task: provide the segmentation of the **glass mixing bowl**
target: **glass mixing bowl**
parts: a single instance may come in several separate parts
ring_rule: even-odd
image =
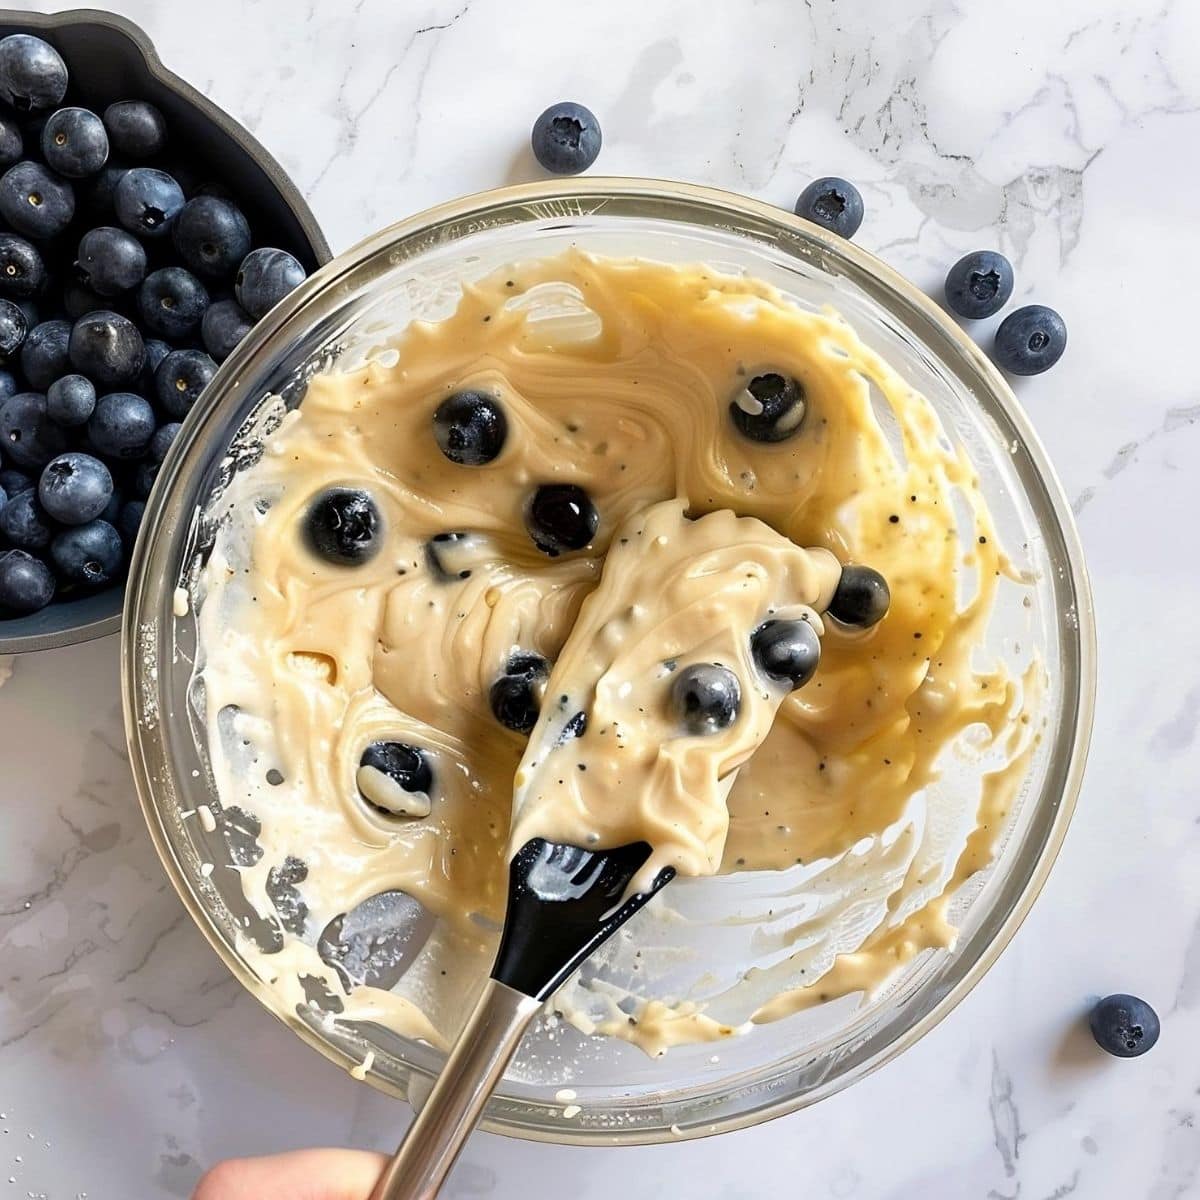
[[[574,244],[597,253],[706,264],[763,279],[806,308],[831,304],[936,408],[949,438],[964,445],[973,460],[1003,543],[1029,582],[1001,591],[987,639],[1011,661],[1036,653],[1045,665],[1044,726],[996,861],[962,888],[950,913],[961,931],[955,949],[920,955],[874,998],[849,997],[767,1025],[716,1046],[683,1046],[654,1061],[615,1039],[587,1039],[565,1027],[533,1034],[488,1109],[483,1125],[492,1131],[563,1142],[652,1142],[739,1128],[791,1111],[846,1086],[906,1048],[938,1022],[994,962],[1039,892],[1064,835],[1079,787],[1090,729],[1094,688],[1094,629],[1088,583],[1068,506],[1035,435],[1002,378],[978,349],[929,299],[871,255],[773,207],[705,188],[650,181],[591,179],[520,186],[453,202],[377,233],[317,272],[253,330],[202,395],[165,463],[147,511],[130,576],[124,619],[124,700],[131,760],[142,806],[164,864],[191,915],[244,986],[306,1041],[348,1070],[374,1055],[367,1079],[384,1090],[418,1102],[442,1055],[376,1026],[342,1022],[319,991],[293,1007],[254,973],[242,949],[248,937],[268,944],[272,933],[245,902],[230,862],[230,828],[196,820],[197,806],[220,807],[209,781],[201,707],[189,691],[196,646],[195,615],[176,596],[192,579],[214,532],[204,507],[232,476],[260,455],[269,394],[302,404],[306,378],[332,361],[353,362],[378,351],[412,319],[442,317],[453,308],[462,284],[515,260],[552,255]],[[732,912],[741,902],[737,876],[678,883],[708,886]],[[580,1111],[566,1121],[554,1093],[567,1084]]]

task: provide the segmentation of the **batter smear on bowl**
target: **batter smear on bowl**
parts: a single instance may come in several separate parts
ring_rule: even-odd
[[[608,1032],[658,1054],[674,1043],[715,1040],[826,1001],[885,988],[900,966],[955,939],[948,912],[957,889],[992,859],[1038,737],[1039,665],[1018,677],[982,651],[997,586],[1021,584],[999,545],[969,457],[946,438],[934,410],[832,311],[808,312],[757,281],[712,270],[570,253],[513,266],[466,287],[452,316],[409,326],[384,356],[313,377],[300,407],[284,415],[258,462],[237,474],[211,507],[219,532],[196,589],[208,757],[224,814],[252,813],[260,850],[238,864],[245,893],[262,916],[280,914],[283,947],[270,954],[242,947],[264,979],[303,1004],[302,975],[323,980],[347,1020],[370,1019],[441,1046],[452,1040],[490,963],[503,911],[508,857],[531,836],[604,847],[644,839],[654,847],[646,877],[670,864],[681,878],[555,1000],[555,1010],[586,1032]],[[682,945],[709,921],[741,931],[746,959],[721,971],[700,956],[681,986]],[[754,873],[776,883],[772,904],[699,915],[728,877]],[[937,788],[950,759],[975,761],[974,787]],[[386,970],[388,911],[411,919]]]

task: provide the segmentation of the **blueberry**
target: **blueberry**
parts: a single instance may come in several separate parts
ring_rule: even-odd
[[[47,238],[56,236],[68,226],[74,215],[75,201],[71,185],[38,163],[22,161],[9,168],[0,179],[0,214],[13,230],[28,237]]]
[[[21,369],[29,385],[33,388],[44,392],[53,381],[70,371],[70,364],[68,348],[72,325],[68,321],[56,319],[35,325],[27,335],[21,353]]]
[[[208,292],[198,278],[184,268],[173,266],[159,269],[151,273],[142,284],[138,293],[138,307],[145,325],[152,331],[172,340],[183,340],[196,332],[209,302]]]
[[[39,502],[36,487],[10,497],[0,512],[0,533],[9,545],[30,551],[42,551],[50,544],[53,532],[47,515]]]
[[[81,317],[73,326],[69,341],[70,361],[75,370],[101,386],[119,386],[136,381],[142,372],[145,359],[144,343],[136,326],[126,318],[113,312],[100,310]]]
[[[43,470],[39,483],[38,496],[43,508],[50,517],[63,524],[72,525],[83,524],[101,515],[107,506],[113,491],[113,481],[108,468],[97,459],[85,453],[72,451],[59,456],[51,461]]]
[[[76,278],[68,278],[63,285],[62,294],[62,306],[68,317],[73,321],[92,313],[103,311],[115,311],[124,307],[123,298],[99,295]]]
[[[108,502],[100,514],[100,518],[116,528],[120,514],[126,503],[125,498],[120,490],[115,485]]]
[[[177,217],[172,235],[176,250],[185,264],[200,275],[212,278],[230,277],[251,250],[251,236],[248,222],[239,209],[229,201],[203,194],[188,201]]]
[[[1093,1008],[1089,1016],[1090,1027],[1097,1044],[1111,1055],[1127,1058],[1140,1056],[1153,1047],[1159,1038],[1160,1021],[1153,1008],[1146,1002],[1134,996],[1125,994],[1114,994],[1101,999]]]
[[[144,515],[145,507],[145,502],[141,500],[133,500],[124,504],[121,509],[117,524],[119,532],[128,549],[132,550]]]
[[[555,174],[577,174],[592,165],[600,152],[602,139],[599,123],[593,113],[584,106],[571,102],[561,102],[546,109],[535,121],[531,135],[531,146],[536,159],[543,168]]]
[[[783,441],[796,434],[802,426],[807,409],[807,402],[803,385],[794,378],[771,372],[754,377],[730,402],[729,411],[735,427],[747,438],[762,443],[775,443]]]
[[[799,195],[794,210],[797,215],[814,223],[845,239],[851,239],[861,226],[864,215],[864,206],[861,194],[854,185],[838,177],[822,177],[809,184]]]
[[[103,123],[113,150],[132,159],[149,159],[162,152],[167,143],[167,125],[162,113],[153,105],[143,100],[125,100],[112,103],[104,110]]]
[[[175,420],[182,420],[194,405],[200,394],[216,373],[218,365],[207,355],[200,350],[185,349],[170,352],[161,362],[155,372],[155,393],[165,414]]]
[[[85,233],[79,243],[76,264],[76,271],[82,284],[100,296],[115,296],[138,286],[146,276],[147,257],[144,249],[136,237],[124,230],[111,226],[101,226]]]
[[[377,554],[382,544],[382,519],[374,500],[363,491],[335,486],[320,494],[310,506],[305,519],[305,535],[310,549],[326,561],[341,565],[358,565],[367,562]]]
[[[84,194],[86,209],[93,219],[100,223],[106,224],[116,219],[115,198],[116,189],[121,179],[129,169],[127,165],[110,160],[91,182]]]
[[[433,423],[435,438],[443,454],[452,462],[463,465],[476,466],[490,463],[499,455],[505,443],[508,425],[504,410],[494,397],[482,392],[468,390],[454,393],[440,404],[434,414]]]
[[[945,299],[950,310],[961,317],[974,320],[988,317],[996,313],[1006,304],[1012,293],[1014,284],[1013,267],[1005,256],[997,252],[984,250],[970,253],[959,259],[948,272],[945,283]]]
[[[1036,375],[1050,368],[1061,358],[1067,344],[1067,330],[1061,316],[1050,308],[1040,305],[1028,305],[1014,311],[1001,323],[996,332],[994,344],[994,356],[998,365],[1012,374],[1022,376]]]
[[[147,337],[146,342],[146,361],[145,370],[152,382],[155,373],[158,369],[158,365],[170,352],[170,345],[156,337]]]
[[[21,159],[23,154],[23,141],[20,129],[16,122],[0,114],[0,167],[8,167]]]
[[[878,623],[887,613],[890,603],[890,590],[886,581],[880,573],[869,567],[858,565],[846,565],[843,570],[828,609],[828,614],[844,625],[859,628],[869,628]]]
[[[241,262],[235,280],[235,292],[238,303],[248,314],[256,319],[260,318],[300,284],[307,277],[304,268],[291,254],[277,248],[261,248],[250,251]]]
[[[67,90],[68,74],[66,65],[59,53],[43,39],[29,34],[13,34],[0,41],[0,97],[20,113],[36,112],[54,108],[60,103]]]
[[[157,465],[163,462],[182,426],[180,422],[170,422],[159,427],[151,440],[148,452],[150,462]]]
[[[123,546],[119,535],[113,527],[103,520],[95,519],[87,523],[71,527],[57,534],[51,542],[50,557],[59,578],[64,582],[92,587],[108,584],[119,576],[123,560]]]
[[[19,350],[25,339],[27,331],[27,323],[25,315],[17,305],[8,299],[0,299],[0,361],[7,360]]]
[[[428,754],[420,748],[402,742],[377,742],[368,746],[361,755],[359,769],[370,768],[381,773],[405,792],[430,796],[433,786],[433,773]],[[384,795],[364,793],[364,798],[371,807],[388,815],[396,815]],[[360,791],[363,781],[360,775]],[[400,815],[418,815],[406,813]]]
[[[254,322],[235,300],[226,299],[214,302],[205,310],[201,323],[201,339],[209,354],[218,362],[223,362],[233,351],[253,326]]]
[[[84,425],[92,415],[96,402],[96,391],[90,380],[83,375],[71,374],[61,377],[50,385],[46,393],[47,414],[60,427],[68,428]]]
[[[737,718],[740,707],[740,686],[736,675],[726,667],[719,664],[697,663],[681,669],[675,678],[672,688],[673,704],[688,733],[697,736],[714,734],[731,725]]]
[[[528,733],[536,723],[545,686],[549,676],[549,664],[542,656],[529,652],[519,652],[510,657],[503,673],[493,683],[489,691],[489,701],[492,712],[501,725],[518,733]]]
[[[18,495],[36,487],[36,482],[34,477],[16,468],[2,468],[0,472],[0,488],[10,500]]]
[[[46,281],[46,271],[41,254],[37,248],[23,237],[6,232],[0,234],[0,295],[16,300],[32,297],[40,291]]]
[[[114,208],[119,224],[132,233],[153,239],[166,235],[184,203],[183,192],[173,177],[162,171],[152,168],[138,167],[126,170],[117,183],[113,195]]]
[[[525,519],[527,530],[538,549],[553,557],[567,551],[582,549],[592,541],[599,524],[598,511],[585,490],[574,484],[545,484],[538,488],[529,504]]]
[[[152,491],[158,476],[161,464],[147,460],[138,463],[134,471],[132,482],[132,487],[135,497],[144,500],[148,499]]]
[[[16,393],[18,389],[17,379],[12,372],[4,368],[0,368],[0,401]]]
[[[816,672],[820,660],[821,643],[814,627],[806,620],[771,619],[767,621],[754,632],[751,639],[751,646],[754,659],[765,675],[774,680],[787,683],[791,689],[798,689],[808,682]]]
[[[67,448],[66,436],[48,417],[45,397],[38,393],[27,392],[14,395],[0,403],[0,446],[17,466],[25,468],[40,468]]]
[[[96,451],[112,459],[125,460],[138,458],[144,454],[153,436],[156,426],[154,411],[150,403],[139,395],[127,392],[115,392],[100,397],[87,426],[88,441]]]
[[[53,598],[55,590],[54,576],[44,562],[20,549],[15,549],[0,554],[0,610],[13,614],[28,614],[44,608]]]
[[[69,107],[58,110],[51,115],[43,129],[41,143],[43,158],[49,167],[67,178],[81,178],[98,173],[107,160],[109,151],[108,138],[100,118],[88,109],[77,107]]]

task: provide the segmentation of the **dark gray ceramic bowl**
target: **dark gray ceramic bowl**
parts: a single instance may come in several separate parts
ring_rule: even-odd
[[[57,47],[70,68],[71,89],[66,100],[100,110],[116,99],[135,97],[150,100],[166,115],[174,142],[189,146],[188,160],[205,166],[205,175],[227,184],[250,220],[257,244],[268,243],[291,251],[310,271],[330,259],[330,250],[310,209],[276,160],[236,121],[163,65],[142,29],[113,13],[84,9],[42,14],[0,9],[0,38],[14,32],[33,32]],[[0,654],[20,653],[84,642],[119,630],[124,584],[99,593],[58,602],[31,616],[0,621]]]

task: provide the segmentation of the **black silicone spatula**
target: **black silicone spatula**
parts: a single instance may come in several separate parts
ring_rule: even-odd
[[[626,897],[627,888],[652,851],[644,841],[608,850],[592,850],[535,839],[526,844],[511,861],[506,917],[499,950],[490,977],[426,1102],[373,1192],[370,1200],[423,1200],[436,1196],[464,1143],[511,1060],[530,1021],[544,1002],[570,974],[675,875],[672,868],[661,870],[648,891]]]

